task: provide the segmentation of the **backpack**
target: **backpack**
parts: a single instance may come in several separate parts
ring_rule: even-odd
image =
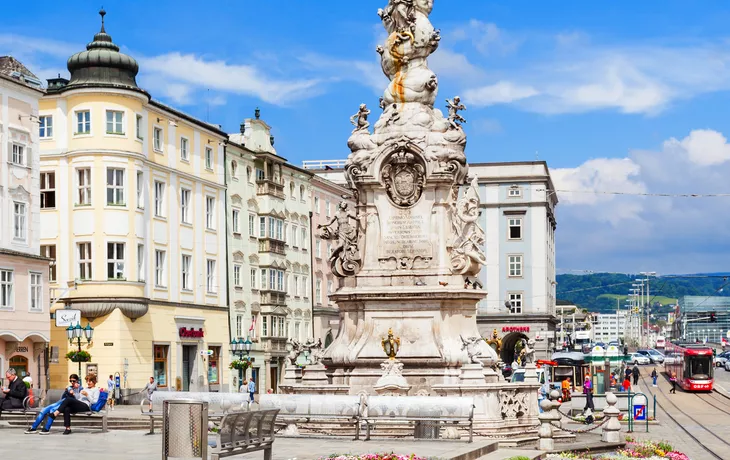
[[[91,411],[96,412],[98,412],[102,410],[106,404],[109,394],[108,392],[102,389],[101,388],[99,395],[98,401],[90,406]]]

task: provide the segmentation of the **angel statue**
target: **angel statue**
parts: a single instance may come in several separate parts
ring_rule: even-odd
[[[350,117],[350,121],[355,127],[353,133],[363,130],[367,131],[370,125],[367,119],[369,114],[372,113],[367,108],[366,104],[361,104],[357,113]]]
[[[451,248],[452,272],[464,275],[476,275],[487,260],[483,250],[485,238],[485,232],[478,223],[480,202],[478,188],[477,177],[475,176],[463,197],[456,202],[450,202],[454,237]]]
[[[360,264],[360,255],[358,246],[359,222],[359,217],[355,214],[349,211],[349,206],[347,202],[343,200],[339,205],[336,213],[328,223],[318,225],[317,229],[322,229],[321,238],[329,240],[338,240],[337,245],[332,252],[329,259],[332,270],[335,275],[342,277],[354,275]],[[337,227],[333,228],[336,222]]]
[[[448,120],[452,129],[461,129],[461,123],[466,123],[466,120],[457,112],[461,111],[466,110],[466,107],[462,104],[459,96],[455,96],[452,101],[447,98]]]
[[[462,342],[462,350],[466,350],[469,360],[470,364],[482,364],[480,360],[482,353],[477,344],[478,342],[484,340],[480,337],[470,337],[466,339],[460,335],[460,338]]]
[[[302,347],[309,351],[309,359],[311,365],[320,365],[324,355],[324,351],[322,342],[320,337],[316,342],[312,340],[308,340]]]
[[[288,353],[286,357],[287,361],[287,366],[295,366],[298,359],[303,350],[302,344],[296,339],[290,338],[288,343],[291,345],[291,349]]]
[[[534,339],[526,340],[522,338],[522,343],[523,347],[520,353],[522,364],[523,366],[530,363],[534,363],[535,351],[534,346],[535,344]]]

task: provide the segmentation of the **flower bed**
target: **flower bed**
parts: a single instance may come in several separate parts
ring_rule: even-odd
[[[631,438],[627,438],[626,446],[614,453],[597,455],[588,453],[583,454],[579,453],[564,452],[559,454],[550,454],[545,458],[555,460],[616,460],[639,459],[662,460],[660,459],[679,460],[691,460],[686,454],[675,451],[670,444],[664,441],[636,441]]]
[[[383,453],[379,454],[333,454],[327,457],[320,457],[320,460],[427,460],[426,458],[417,456],[415,454],[405,455],[400,455],[393,453]]]

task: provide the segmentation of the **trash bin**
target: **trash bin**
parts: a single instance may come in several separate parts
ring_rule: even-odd
[[[440,439],[440,421],[416,421],[415,425],[414,438],[417,439]]]
[[[207,460],[208,434],[208,402],[183,399],[179,400],[163,400],[163,421],[162,460],[190,460],[194,459]]]

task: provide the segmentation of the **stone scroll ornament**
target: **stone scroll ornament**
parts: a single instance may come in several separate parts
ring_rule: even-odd
[[[360,224],[359,216],[349,211],[349,206],[346,201],[342,201],[339,205],[336,213],[328,223],[323,225],[318,225],[320,232],[320,238],[327,240],[333,240],[337,241],[337,245],[333,250],[330,256],[329,260],[332,273],[339,277],[344,277],[353,276],[359,271],[361,264],[361,257],[358,243]]]
[[[485,237],[485,233],[478,223],[480,202],[478,188],[477,179],[475,176],[462,198],[457,200],[458,188],[454,186],[454,195],[450,204],[453,235],[449,250],[451,261],[451,272],[467,276],[475,276],[481,271],[481,266],[486,264],[486,258],[483,248]]]
[[[368,118],[370,111],[364,103],[350,120],[355,127],[347,143],[351,151],[344,170],[349,184],[354,188],[360,182],[377,175],[372,166],[380,164],[378,160],[388,156],[397,144],[409,143],[418,147],[418,153],[410,152],[428,163],[427,172],[445,177],[449,175],[456,184],[463,184],[467,169],[465,153],[466,135],[461,125],[466,120],[457,112],[467,110],[458,96],[447,100],[448,117],[440,108],[434,108],[438,93],[438,78],[428,65],[427,58],[438,49],[440,41],[440,31],[434,28],[429,17],[433,9],[434,0],[389,0],[386,6],[377,12],[388,35],[385,43],[377,46],[376,50],[380,56],[381,69],[390,81],[378,103],[383,112],[371,128]]]

